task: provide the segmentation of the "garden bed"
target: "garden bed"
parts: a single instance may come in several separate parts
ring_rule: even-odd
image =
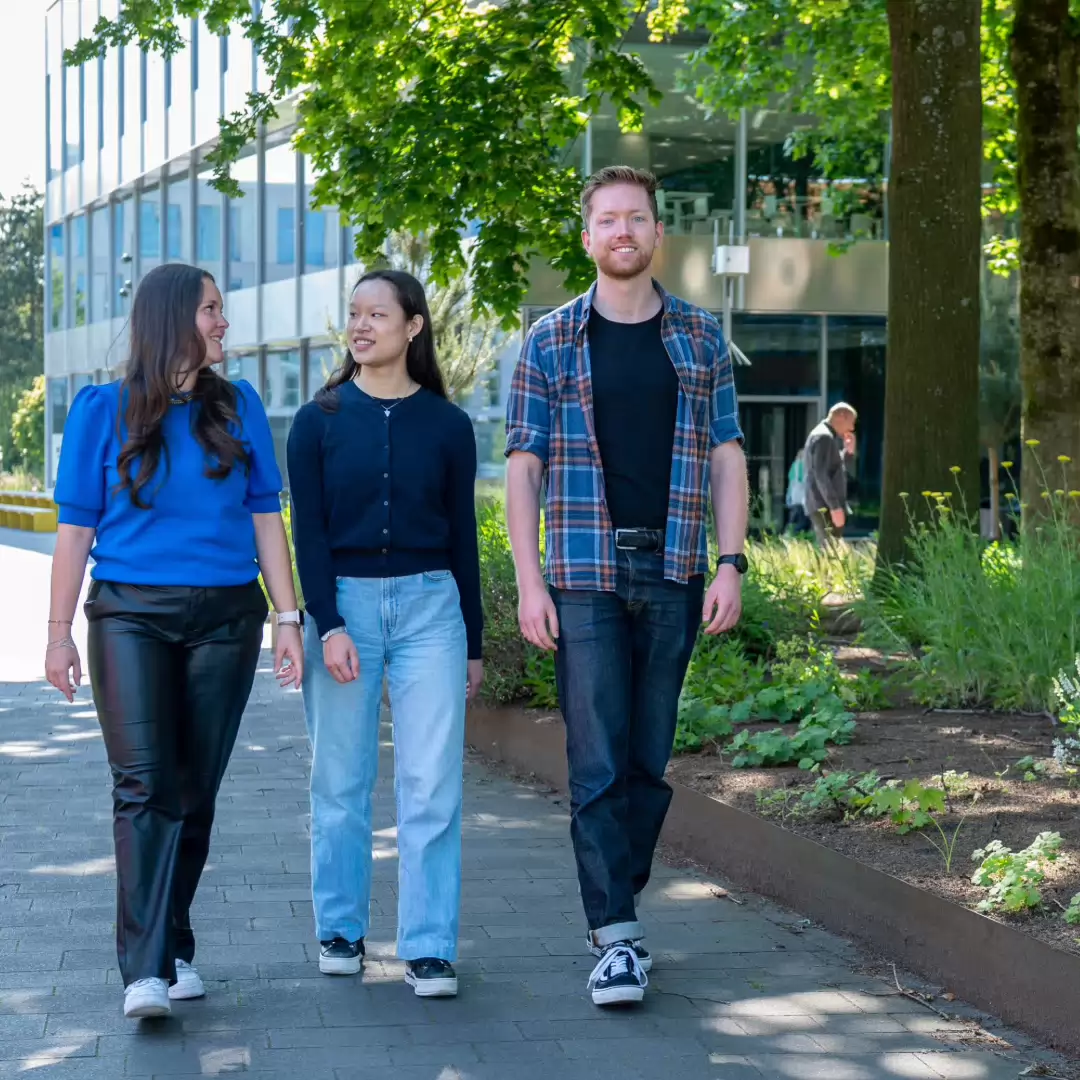
[[[713,753],[680,754],[670,764],[668,777],[692,789],[772,821],[840,853],[956,903],[975,909],[988,891],[972,883],[972,853],[996,838],[1015,852],[1027,847],[1040,832],[1056,832],[1062,837],[1061,856],[1049,866],[1042,890],[1044,905],[1038,912],[1014,916],[986,913],[1054,947],[1080,955],[1080,926],[1066,924],[1062,911],[1080,890],[1080,786],[1066,778],[1024,779],[1015,764],[1025,757],[1050,758],[1053,730],[1048,718],[978,713],[942,713],[911,708],[859,714],[853,743],[832,747],[823,769],[861,774],[875,770],[882,779],[942,784],[942,775],[950,771],[968,777],[944,782],[950,793],[946,810],[938,819],[949,838],[964,815],[948,873],[943,858],[926,837],[943,842],[934,826],[902,835],[888,818],[843,820],[838,810],[801,814],[796,805],[817,777],[795,767],[731,768],[730,759]],[[788,798],[762,806],[762,795],[786,791]]]

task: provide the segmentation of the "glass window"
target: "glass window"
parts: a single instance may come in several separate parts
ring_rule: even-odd
[[[85,387],[94,384],[94,373],[81,373],[72,376],[72,400]]]
[[[828,402],[830,406],[843,399],[857,409],[857,446],[850,497],[854,512],[876,517],[880,506],[884,420],[886,346],[886,319],[879,317],[829,317],[827,321],[828,365]]]
[[[63,78],[66,103],[66,114],[64,119],[65,161],[64,167],[68,168],[79,163],[82,159],[83,113],[83,87],[82,68],[73,68],[65,67]],[[63,11],[63,37],[65,47],[75,46],[80,37],[79,20],[81,5],[66,4]]]
[[[162,262],[161,253],[161,194],[159,186],[155,184],[147,187],[140,192],[139,207],[139,274],[143,276]]]
[[[166,254],[169,261],[191,262],[189,232],[188,226],[190,215],[190,184],[187,172],[177,177],[170,177],[168,184],[168,199],[166,223]]]
[[[311,205],[313,182],[310,163],[305,161],[304,205],[305,209],[304,232],[304,257],[303,268],[306,273],[337,267],[339,258],[340,216],[336,207],[314,209]]]
[[[332,371],[337,367],[339,360],[338,356],[329,345],[310,347],[308,351],[307,364],[307,398],[310,400],[318,390],[324,386]]]
[[[73,314],[73,326],[83,326],[87,320],[88,259],[87,246],[87,220],[84,213],[71,218],[72,254]]]
[[[65,377],[49,378],[47,384],[47,391],[48,407],[50,411],[52,432],[54,436],[62,434],[65,424],[68,407],[68,379]]]
[[[50,325],[53,330],[63,329],[66,325],[64,308],[65,262],[64,223],[56,223],[49,228],[50,242],[51,282]]]
[[[211,274],[219,284],[225,283],[222,271],[223,257],[222,210],[224,203],[224,196],[209,184],[214,169],[204,165],[197,174],[197,206],[195,262]]]
[[[47,159],[47,173],[49,180],[61,174],[64,166],[63,133],[63,47],[61,31],[62,7],[54,4],[46,13],[47,59],[46,89]]]
[[[296,196],[296,153],[289,144],[283,144],[267,149],[265,156],[265,233],[268,248],[264,273],[265,282],[280,280],[295,276],[296,254],[296,229],[295,218]]]
[[[256,216],[257,160],[253,146],[233,166],[232,175],[240,185],[244,197],[228,199],[229,259],[227,289],[233,290],[251,287],[257,284],[256,271]]]
[[[100,56],[82,66],[83,84],[83,122],[84,128],[82,142],[84,158],[89,147],[92,157],[95,151],[103,145],[101,135],[102,102],[104,94],[103,76],[104,68],[104,58]]]
[[[264,384],[262,396],[267,412],[274,444],[275,457],[283,476],[287,475],[287,440],[293,417],[301,402],[301,356],[299,348],[284,350],[272,350],[267,352]]]
[[[114,315],[126,316],[130,310],[131,298],[133,294],[133,259],[135,248],[135,240],[134,201],[132,195],[126,195],[114,207],[114,238],[115,242],[114,257],[114,275],[115,302]]]
[[[225,368],[226,378],[232,381],[244,380],[250,383],[252,387],[258,390],[260,385],[259,372],[259,356],[257,352],[231,354],[227,357]]]
[[[300,350],[296,348],[284,350],[268,350],[264,385],[261,396],[267,410],[276,409],[286,409],[295,410],[301,403],[301,377]]]
[[[732,336],[734,341],[751,362],[751,366],[736,365],[734,369],[737,390],[740,395],[771,396],[779,395],[818,396],[820,392],[819,370],[820,320],[818,316],[756,315],[736,313],[733,317]]]
[[[95,322],[108,319],[111,313],[110,268],[111,255],[109,243],[109,207],[102,207],[91,211],[91,308],[90,321]]]

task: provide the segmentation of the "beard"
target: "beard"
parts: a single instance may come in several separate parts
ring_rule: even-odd
[[[595,261],[598,268],[605,276],[618,280],[629,280],[639,276],[647,271],[651,263],[654,250],[651,246],[648,250],[641,247],[632,256],[620,255],[608,248],[596,254]]]

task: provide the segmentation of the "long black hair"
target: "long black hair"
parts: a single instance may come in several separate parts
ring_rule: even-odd
[[[421,387],[443,398],[447,397],[444,381],[437,362],[431,318],[423,286],[414,276],[404,271],[392,269],[374,269],[363,274],[353,287],[352,292],[368,281],[385,281],[393,288],[397,302],[403,310],[407,321],[419,315],[423,323],[422,328],[409,343],[406,356],[406,369],[411,379]],[[314,399],[324,410],[332,412],[338,408],[338,388],[355,377],[360,368],[346,345],[346,355],[342,364],[332,372],[325,385],[315,394]]]
[[[172,263],[156,267],[143,278],[134,296],[130,321],[130,342],[117,424],[124,423],[128,434],[118,457],[119,491],[128,490],[133,504],[143,510],[150,507],[141,495],[156,473],[163,453],[168,461],[162,423],[185,375],[199,371],[191,397],[196,408],[192,430],[207,459],[206,476],[219,480],[229,475],[237,461],[247,468],[248,454],[232,430],[239,422],[236,390],[231,384],[203,365],[207,349],[196,323],[205,281],[215,282],[210,274],[194,266]],[[137,460],[139,469],[133,478],[132,471]]]

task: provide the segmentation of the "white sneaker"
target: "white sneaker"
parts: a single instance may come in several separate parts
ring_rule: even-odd
[[[598,1005],[619,1005],[642,1002],[649,978],[641,967],[634,950],[633,943],[627,940],[606,946],[603,954],[589,978],[587,988],[591,993],[593,1002]]]
[[[206,992],[204,985],[196,969],[186,961],[176,960],[176,967],[177,982],[169,987],[168,995],[171,1000],[189,1000],[204,997]]]
[[[169,999],[169,988],[166,980],[159,978],[143,978],[127,986],[125,990],[124,1015],[129,1018],[141,1018],[164,1017],[171,1015],[171,1007]]]

